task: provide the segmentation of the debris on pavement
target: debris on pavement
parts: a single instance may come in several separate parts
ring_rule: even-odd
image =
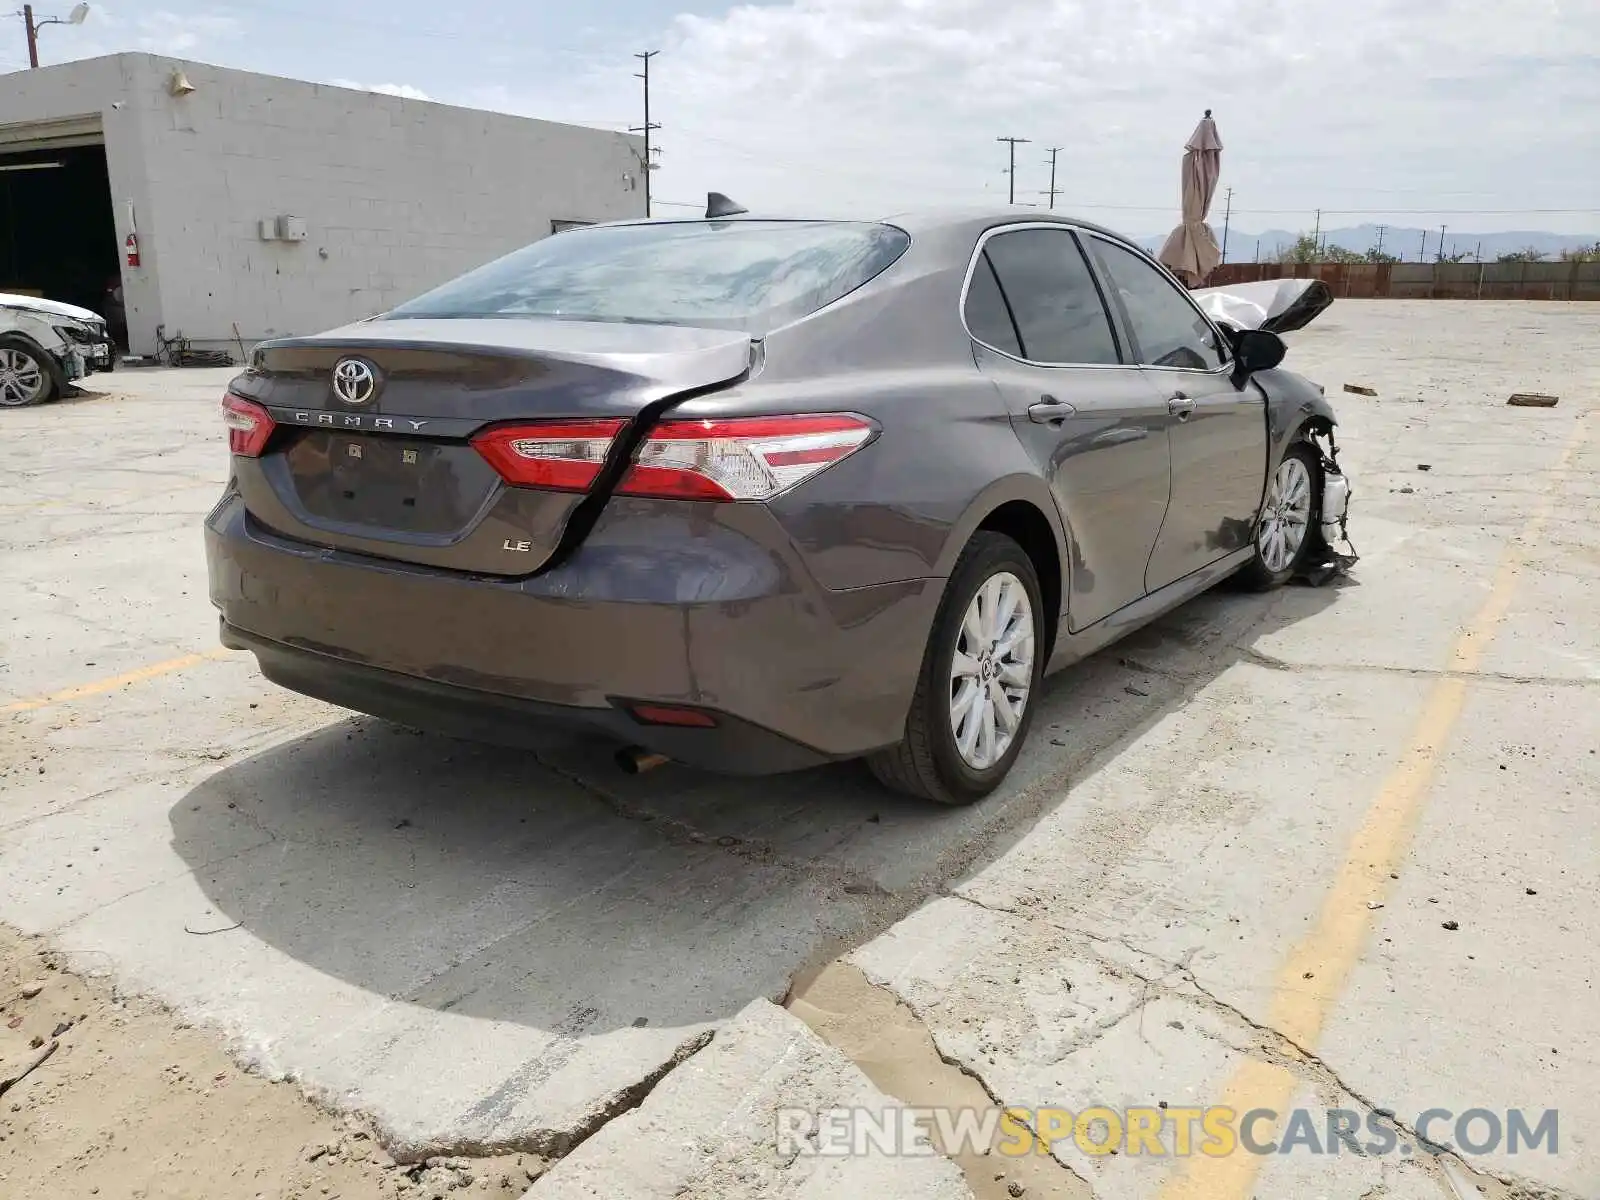
[[[1374,397],[1378,395],[1376,389],[1363,385],[1347,383],[1343,385],[1343,392],[1365,396]]]
[[[0,1066],[0,1095],[3,1095],[54,1054],[59,1046],[58,1042],[52,1041],[17,1063]]]
[[[1522,407],[1554,407],[1558,402],[1558,396],[1540,393],[1512,393],[1507,400],[1507,405]]]
[[[1454,920],[1448,920],[1442,923],[1442,927],[1449,931],[1455,931],[1459,929],[1459,923]]]

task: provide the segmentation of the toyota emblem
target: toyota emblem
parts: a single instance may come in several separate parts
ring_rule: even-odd
[[[346,358],[338,361],[332,371],[332,386],[337,398],[352,405],[362,405],[372,400],[377,388],[377,378],[373,367],[360,359]]]

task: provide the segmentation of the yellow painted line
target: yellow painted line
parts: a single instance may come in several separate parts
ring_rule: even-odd
[[[1464,706],[1468,685],[1465,674],[1474,671],[1507,614],[1526,557],[1540,537],[1557,501],[1556,485],[1586,437],[1592,413],[1580,418],[1554,467],[1547,472],[1544,500],[1505,553],[1483,604],[1452,647],[1450,676],[1441,677],[1428,695],[1406,751],[1381,788],[1352,839],[1313,929],[1292,951],[1278,973],[1266,1024],[1313,1053],[1328,1017],[1366,946],[1375,918],[1368,902],[1384,902],[1391,878],[1405,858],[1443,750]],[[1228,1156],[1190,1156],[1161,1192],[1161,1200],[1250,1200],[1262,1159],[1259,1155],[1236,1151]],[[1230,1079],[1219,1102],[1241,1114],[1258,1107],[1284,1114],[1301,1082],[1297,1075],[1286,1068],[1251,1058]]]
[[[26,712],[102,694],[229,656],[232,652],[220,648],[206,652],[182,656],[43,696],[0,705],[0,716]]]

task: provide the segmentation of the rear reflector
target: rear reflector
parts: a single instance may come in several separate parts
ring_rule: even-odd
[[[569,491],[586,491],[597,477],[614,438],[625,422],[617,419],[541,423],[495,427],[472,438],[472,444],[507,483],[517,486]]]
[[[266,409],[253,401],[228,393],[222,402],[223,420],[229,434],[230,453],[249,457],[259,457],[275,428],[275,423]]]
[[[834,465],[864,445],[873,435],[873,426],[863,418],[846,414],[822,414],[704,420],[666,420],[650,432],[618,489],[619,494],[665,498],[728,501],[768,499]]]
[[[715,727],[717,722],[713,716],[701,710],[654,704],[636,704],[628,706],[630,713],[642,724],[669,726],[709,728]]]

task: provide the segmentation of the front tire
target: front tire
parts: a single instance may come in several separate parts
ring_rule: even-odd
[[[1239,575],[1245,585],[1256,590],[1269,590],[1283,585],[1301,568],[1321,533],[1316,525],[1321,511],[1323,480],[1320,457],[1315,448],[1301,441],[1288,449],[1269,483],[1255,532],[1253,557]]]
[[[0,339],[0,407],[20,407],[48,400],[57,393],[59,386],[55,364],[28,340],[12,335],[2,335]]]
[[[1054,616],[1045,612],[1036,570],[1021,546],[1005,535],[980,530],[964,550],[953,571],[935,619],[908,718],[905,738],[897,745],[870,756],[867,764],[881,783],[898,791],[950,806],[971,804],[994,790],[1008,774],[1026,739],[1042,677],[1045,622]]]

